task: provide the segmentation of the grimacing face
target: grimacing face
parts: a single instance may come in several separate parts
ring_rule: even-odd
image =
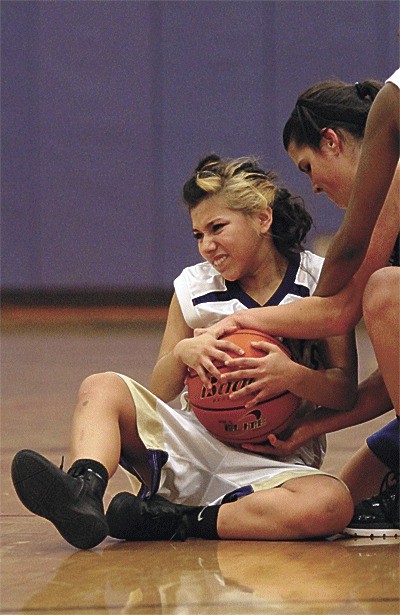
[[[266,249],[265,240],[259,233],[269,228],[271,216],[264,217],[261,213],[250,216],[241,212],[229,209],[223,198],[216,196],[207,198],[202,201],[191,210],[191,216],[194,236],[197,241],[200,255],[211,264],[226,279],[232,281],[239,280],[248,275],[252,275],[258,266],[260,259],[264,258]]]

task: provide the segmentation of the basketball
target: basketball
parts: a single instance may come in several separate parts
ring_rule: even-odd
[[[252,379],[219,382],[216,378],[212,376],[212,388],[208,391],[194,370],[189,369],[186,381],[188,389],[189,402],[194,413],[203,426],[219,440],[229,444],[261,443],[265,441],[268,434],[273,433],[279,436],[290,424],[300,403],[300,398],[287,391],[261,402],[250,408],[245,408],[245,404],[251,400],[253,396],[249,395],[239,400],[230,399],[228,394],[239,390],[251,383]],[[246,357],[262,357],[266,354],[250,345],[252,341],[266,341],[276,345],[290,357],[289,352],[280,341],[262,332],[248,329],[240,329],[223,337],[243,349]],[[221,373],[228,373],[235,370],[223,365],[216,364]],[[227,353],[234,357],[238,356],[233,353]]]

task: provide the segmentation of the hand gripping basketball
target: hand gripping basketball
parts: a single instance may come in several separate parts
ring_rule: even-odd
[[[300,404],[300,398],[287,391],[259,403],[251,408],[244,407],[251,399],[251,394],[238,400],[228,398],[231,393],[241,389],[252,382],[252,378],[235,381],[220,381],[213,377],[211,388],[207,390],[194,370],[189,370],[187,378],[188,394],[191,407],[196,416],[206,429],[222,442],[233,444],[244,444],[264,442],[268,434],[273,433],[278,435],[290,425]],[[275,344],[290,357],[288,350],[276,339],[262,332],[248,329],[240,329],[223,337],[244,349],[244,356],[254,358],[265,356],[263,352],[253,347],[250,342],[257,341],[265,341]],[[217,365],[220,373],[229,373],[232,369],[224,365]]]

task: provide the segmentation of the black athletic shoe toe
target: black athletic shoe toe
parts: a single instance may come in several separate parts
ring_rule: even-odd
[[[95,547],[108,535],[108,527],[104,513],[102,498],[103,490],[99,483],[102,479],[95,473],[87,470],[79,476],[72,476],[59,468],[40,454],[30,450],[21,450],[14,457],[11,470],[13,483],[17,494],[24,506],[33,513],[49,520],[56,528],[66,541],[78,549],[89,549]]]

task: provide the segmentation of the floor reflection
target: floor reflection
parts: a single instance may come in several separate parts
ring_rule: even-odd
[[[107,612],[128,615],[139,613],[195,613],[197,604],[198,613],[242,613],[262,613],[273,607],[280,613],[321,615],[337,613],[376,613],[376,596],[388,606],[399,599],[398,541],[387,541],[382,545],[368,539],[348,539],[331,542],[319,541],[303,543],[264,543],[232,541],[189,541],[185,543],[110,543],[102,550],[87,552],[75,552],[64,560],[47,584],[33,594],[25,601],[22,611],[44,610],[56,613],[103,609]],[[343,607],[350,604],[353,610],[349,611]]]

